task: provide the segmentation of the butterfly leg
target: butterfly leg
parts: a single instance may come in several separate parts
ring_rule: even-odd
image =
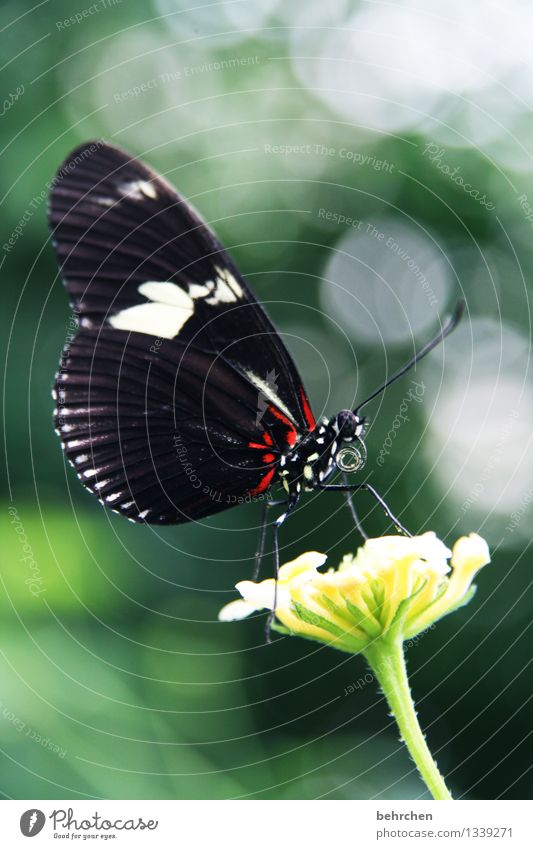
[[[267,619],[265,630],[265,636],[266,642],[271,642],[270,632],[272,623],[275,617],[275,612],[277,605],[278,580],[280,565],[279,542],[279,532],[280,528],[299,501],[300,494],[298,490],[293,490],[290,494],[287,502],[285,511],[275,520],[273,527],[273,539],[275,576],[274,594],[273,607]]]
[[[335,491],[347,493],[357,492],[362,490],[370,493],[380,505],[387,516],[395,526],[397,530],[407,536],[411,537],[412,535],[402,524],[398,518],[394,515],[384,500],[374,488],[369,483],[362,483],[358,484],[318,484],[315,488],[324,491]]]
[[[351,493],[348,489],[344,494],[348,508],[349,509],[356,529],[363,539],[364,540],[368,540],[368,535],[364,529],[359,518],[357,511],[353,502]],[[345,485],[349,486],[348,478],[346,473],[342,473],[342,478]]]
[[[284,500],[279,500],[275,501],[268,501],[264,504],[262,512],[260,529],[257,550],[255,556],[255,561],[252,579],[253,581],[257,581],[259,575],[264,552],[266,536],[266,532],[268,521],[268,510],[273,507],[288,503]]]

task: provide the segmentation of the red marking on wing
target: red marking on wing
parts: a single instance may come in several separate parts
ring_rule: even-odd
[[[270,434],[266,431],[263,434],[263,438],[265,443],[270,446],[274,445],[273,444],[273,440]]]
[[[269,405],[269,409],[273,414],[277,418],[285,424],[286,424],[289,429],[286,438],[288,445],[292,447],[296,443],[297,437],[297,432],[295,427],[291,421],[279,410],[273,405]]]
[[[275,469],[273,468],[266,473],[263,477],[258,485],[254,488],[250,490],[250,495],[257,495],[265,491],[269,486],[275,473]]]
[[[313,431],[316,426],[316,421],[310,407],[310,405],[304,390],[302,386],[300,386],[300,394],[304,415],[308,425],[309,431]]]
[[[273,441],[269,434],[265,432],[264,436],[268,437],[268,439],[265,439],[265,443],[270,443],[268,444],[264,444],[253,442],[252,441],[248,443],[248,448],[260,450],[265,452],[262,457],[264,463],[269,464],[275,462],[277,458],[276,454],[269,450],[273,443]]]

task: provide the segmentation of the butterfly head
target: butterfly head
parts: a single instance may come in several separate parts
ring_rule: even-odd
[[[335,456],[335,462],[339,470],[346,472],[354,472],[363,468],[366,462],[367,454],[364,438],[366,422],[366,418],[360,417],[354,412],[350,410],[341,410],[335,420],[335,428],[338,432],[339,446]]]

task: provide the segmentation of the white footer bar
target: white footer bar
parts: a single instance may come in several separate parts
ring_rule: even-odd
[[[533,829],[530,822],[530,803],[517,801],[460,801],[454,802],[356,801],[65,801],[0,801],[0,830],[2,847],[55,847],[68,844],[127,847],[185,847],[193,849],[271,849],[294,846],[330,849],[367,849],[372,846],[417,849],[447,849],[451,847],[530,849],[533,845]]]

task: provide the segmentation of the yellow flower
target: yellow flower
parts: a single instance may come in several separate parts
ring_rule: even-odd
[[[432,757],[419,724],[410,691],[403,651],[403,641],[425,630],[438,619],[468,602],[475,591],[472,581],[477,572],[490,561],[487,543],[476,534],[461,538],[454,544],[453,553],[431,532],[414,537],[390,536],[369,540],[353,555],[346,555],[336,570],[318,571],[327,557],[317,552],[308,552],[280,568],[278,584],[272,578],[261,582],[243,581],[236,585],[242,597],[223,607],[218,616],[223,622],[240,619],[256,611],[275,609],[276,618],[272,627],[279,631],[312,639],[350,653],[362,652],[385,696],[409,751],[434,799],[452,799],[451,795]]]
[[[389,536],[367,540],[354,556],[346,554],[337,570],[317,571],[326,562],[326,556],[317,552],[307,552],[280,568],[277,590],[273,578],[261,582],[243,581],[235,585],[242,598],[227,605],[220,611],[219,618],[224,621],[239,619],[259,610],[276,608],[277,629],[282,631],[326,643],[338,649],[353,653],[362,651],[378,638],[406,639],[420,633],[438,619],[468,602],[476,589],[471,584],[476,573],[491,560],[487,544],[477,533],[456,541],[452,554],[432,531],[415,537]]]

